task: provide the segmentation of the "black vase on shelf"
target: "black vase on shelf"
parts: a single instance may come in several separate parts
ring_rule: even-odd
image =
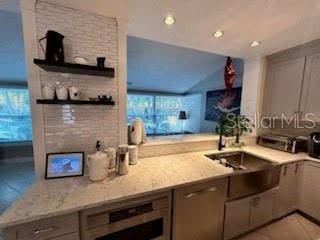
[[[105,68],[105,62],[106,58],[104,57],[98,57],[97,60],[97,67],[100,68]]]

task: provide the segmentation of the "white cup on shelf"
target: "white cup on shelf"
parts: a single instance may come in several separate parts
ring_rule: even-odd
[[[56,82],[56,91],[57,99],[60,100],[67,100],[68,98],[68,89],[60,84],[60,82]]]
[[[49,85],[44,85],[42,88],[42,98],[44,99],[53,100],[55,96],[55,90],[53,86]]]

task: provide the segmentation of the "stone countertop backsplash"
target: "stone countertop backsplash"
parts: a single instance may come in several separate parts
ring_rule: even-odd
[[[242,151],[279,164],[283,164],[303,160],[320,161],[316,159],[311,158],[305,153],[291,154],[255,145],[244,147],[240,149],[232,148],[227,148],[220,152],[217,150],[193,152],[140,159],[137,165],[130,166],[130,173],[124,176],[118,176],[114,171],[110,171],[107,178],[101,182],[90,182],[86,176],[62,179],[44,180],[37,180],[26,193],[18,200],[4,213],[0,217],[0,227],[2,228],[45,218],[47,218],[111,203],[123,201],[176,188],[197,182],[206,181],[232,174],[232,170],[224,167],[203,155],[210,153],[217,153],[237,151]]]

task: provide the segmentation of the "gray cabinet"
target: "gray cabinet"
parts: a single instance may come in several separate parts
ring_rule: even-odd
[[[320,110],[318,106],[320,99],[320,95],[318,92],[320,88],[320,41],[317,40],[291,49],[290,49],[277,53],[267,57],[268,62],[266,80],[264,86],[264,92],[262,109],[262,113],[264,116],[279,117],[283,114],[291,118],[295,113],[298,118],[303,120],[314,119],[320,122]],[[314,113],[316,116],[305,115],[308,113]]]
[[[174,190],[173,213],[173,240],[192,240],[196,239],[207,240],[221,240],[223,229],[224,207],[227,190],[227,178],[194,185]]]
[[[249,225],[251,230],[252,229],[258,227],[272,220],[273,220],[273,215],[276,197],[276,195],[277,195],[275,191],[270,191],[272,192],[265,193],[253,198],[251,204],[251,213]]]
[[[251,205],[253,198],[249,197],[250,198],[246,198],[229,202],[226,205],[225,221],[224,226],[224,239],[227,240],[246,232],[250,229],[250,215]]]
[[[300,94],[303,80],[304,69],[305,61],[305,57],[299,57],[294,59],[284,60],[277,62],[268,62],[268,68],[266,84],[265,101],[265,115],[273,117],[281,117],[283,113],[285,116],[289,118],[299,111]]]
[[[320,97],[319,90],[320,92],[320,53],[315,53],[317,54],[307,55],[306,62],[304,78],[304,82],[301,95],[301,109],[302,117],[306,119],[308,113],[316,114],[314,116],[310,115],[311,118],[320,121],[320,111],[319,107]]]
[[[50,240],[79,240],[79,216],[78,212],[70,214],[41,220],[19,225],[4,229],[4,236],[6,240]]]
[[[320,201],[320,189],[319,185],[320,173],[320,165],[319,163],[307,162],[305,165],[305,170],[303,175],[303,179],[301,197],[300,210],[305,213],[314,218],[320,221],[320,209],[319,205]]]
[[[59,237],[52,239],[49,240],[78,240],[80,239],[79,234],[79,233],[74,233],[70,234]]]
[[[233,238],[237,236],[262,225],[268,222],[273,220],[274,216],[273,215],[275,205],[276,197],[278,193],[278,187],[269,191],[259,194],[242,199],[237,200],[226,203],[226,208],[224,230],[224,240],[228,240]]]
[[[279,192],[276,203],[275,208],[275,218],[279,218],[284,216],[298,209],[300,197],[301,190],[302,178],[304,163],[302,162],[298,162],[294,163],[287,164],[282,166],[280,182],[279,187]]]

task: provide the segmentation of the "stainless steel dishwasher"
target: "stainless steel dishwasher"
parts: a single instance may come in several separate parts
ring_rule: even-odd
[[[173,201],[173,230],[172,234],[173,240],[193,240],[197,239],[206,240],[221,240],[223,231],[224,210],[224,206],[227,194],[227,178],[207,182],[193,185],[174,190]]]

